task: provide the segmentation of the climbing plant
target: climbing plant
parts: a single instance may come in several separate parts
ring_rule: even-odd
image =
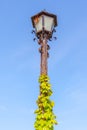
[[[35,129],[38,130],[52,130],[54,129],[54,125],[57,124],[56,117],[53,112],[54,102],[50,100],[50,96],[52,95],[51,84],[49,82],[49,77],[46,75],[42,75],[39,77],[40,89],[40,95],[38,96],[38,100],[36,102],[38,106],[38,108],[39,109],[35,110],[36,118],[34,125]]]

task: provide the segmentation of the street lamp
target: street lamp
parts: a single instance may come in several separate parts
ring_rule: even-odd
[[[53,110],[54,102],[50,100],[50,96],[52,95],[51,84],[49,82],[49,78],[47,73],[48,71],[47,63],[47,59],[49,56],[48,49],[49,51],[50,47],[48,44],[48,40],[52,41],[53,33],[56,32],[55,28],[57,25],[57,16],[53,14],[51,14],[45,11],[43,11],[31,17],[32,22],[34,29],[32,32],[33,33],[35,33],[36,38],[34,38],[34,40],[37,39],[38,43],[40,46],[39,51],[41,55],[41,65],[39,81],[40,85],[40,95],[38,96],[38,100],[36,101],[38,106],[38,108],[35,112],[37,115],[36,120],[34,124],[35,129],[38,130],[53,130],[54,127],[52,126],[55,124],[57,124],[56,117],[53,112]]]
[[[45,74],[43,75],[47,75],[47,59],[49,56],[48,50],[50,49],[49,44],[48,46],[47,41],[52,39],[52,35],[54,31],[55,33],[55,28],[57,25],[57,16],[53,14],[51,14],[45,11],[43,11],[31,17],[32,23],[33,26],[35,30],[32,31],[35,33],[35,34],[38,40],[38,42],[41,46],[39,49],[40,54],[41,52],[41,73],[40,71],[41,75]]]

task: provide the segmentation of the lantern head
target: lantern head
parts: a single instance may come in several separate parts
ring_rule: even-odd
[[[48,13],[48,12],[43,11],[31,17],[32,22],[33,26],[35,29],[36,36],[39,38],[40,35],[43,34],[45,35],[46,33],[47,39],[50,39],[52,36],[53,30],[55,26],[56,28],[57,24],[57,16],[53,14]]]

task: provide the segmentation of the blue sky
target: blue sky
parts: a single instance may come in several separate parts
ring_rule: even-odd
[[[48,61],[50,82],[52,84],[53,94],[52,98],[55,102],[54,112],[57,116],[57,119],[60,125],[55,126],[55,130],[87,130],[87,0],[74,0],[72,1],[68,0],[64,1],[58,0],[6,0],[0,0],[0,130],[30,130],[28,129],[34,130],[33,126],[35,119],[34,111],[37,107],[35,102],[36,102],[39,92],[39,87],[38,80],[40,69],[40,55],[38,51],[39,46],[38,46],[37,42],[33,42],[33,35],[31,34],[32,28],[31,20],[31,16],[45,9],[49,12],[56,14],[58,16],[58,20],[59,26],[56,28],[57,32],[53,35],[58,37],[56,41],[49,42],[51,48],[50,53],[50,57]]]

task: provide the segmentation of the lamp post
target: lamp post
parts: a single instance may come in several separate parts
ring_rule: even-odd
[[[50,47],[48,44],[48,40],[50,40],[51,41],[53,37],[53,33],[56,31],[55,28],[57,25],[57,16],[53,14],[51,14],[45,11],[43,11],[31,17],[32,22],[34,29],[32,32],[33,33],[35,33],[36,38],[34,38],[34,40],[37,39],[38,43],[40,46],[39,51],[41,55],[41,59],[40,74],[39,82],[40,84],[40,96],[39,94],[37,102],[38,108],[35,112],[37,115],[36,120],[34,126],[36,130],[53,130],[53,125],[56,124],[57,124],[56,117],[53,112],[53,109],[52,109],[54,105],[54,102],[50,100],[50,97],[52,94],[51,86],[49,82],[48,73],[47,59],[49,56],[48,49],[49,51]]]
[[[43,75],[41,74],[46,74],[46,76],[48,71],[47,68],[48,68],[47,65],[47,59],[49,56],[48,49],[49,51],[50,47],[47,43],[48,40],[51,40],[53,33],[55,30],[54,28],[57,26],[57,16],[53,14],[51,14],[45,11],[43,11],[35,15],[31,18],[32,20],[33,27],[35,28],[35,32],[34,30],[36,36],[38,40],[38,42],[41,46],[39,49],[40,54],[41,52],[41,69],[40,74]]]

